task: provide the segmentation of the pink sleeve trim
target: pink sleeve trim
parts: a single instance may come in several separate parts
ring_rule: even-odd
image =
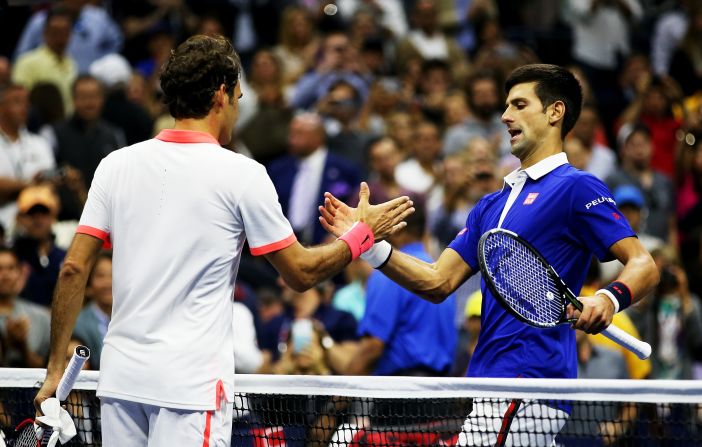
[[[86,234],[97,238],[103,240],[103,249],[111,249],[112,245],[110,239],[110,234],[104,231],[90,226],[84,225],[79,225],[76,230],[76,233]]]
[[[284,239],[273,243],[258,247],[250,247],[250,251],[252,255],[257,256],[280,250],[287,247],[291,245],[297,241],[295,234],[294,233]]]

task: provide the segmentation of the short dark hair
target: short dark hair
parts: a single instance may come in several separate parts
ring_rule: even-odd
[[[164,101],[173,117],[177,119],[192,118],[196,119],[205,117],[211,110],[215,93],[223,83],[231,96],[239,79],[241,68],[241,63],[238,55],[229,41],[223,37],[217,36],[196,35],[188,39],[171,52],[169,60],[165,63],[160,76],[161,88],[164,94]]]
[[[67,18],[69,22],[73,25],[74,19],[71,13],[64,7],[60,6],[49,8],[46,14],[44,22],[44,31],[54,17],[63,17]]]
[[[411,197],[415,211],[405,218],[406,226],[403,230],[418,239],[421,239],[426,232],[427,218],[425,206],[425,200],[424,196],[416,195]]]
[[[505,93],[508,94],[515,85],[536,82],[535,92],[542,104],[544,112],[548,106],[558,101],[562,101],[566,107],[561,132],[562,140],[570,132],[578,119],[582,106],[583,98],[582,89],[578,81],[570,71],[560,66],[548,64],[532,64],[519,67],[511,73],[505,83]]]
[[[101,92],[104,93],[104,86],[101,81],[94,76],[89,74],[79,74],[76,78],[72,84],[71,91],[75,96],[76,89],[79,83],[84,82],[88,82],[88,81],[97,83],[99,87]]]

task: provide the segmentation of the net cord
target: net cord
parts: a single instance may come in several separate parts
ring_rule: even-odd
[[[339,376],[299,376],[246,374],[248,375],[235,375],[235,393],[343,396],[373,398],[472,398],[535,399],[661,403],[702,403],[702,381],[674,380],[615,380],[583,379],[484,378],[389,377]],[[24,369],[0,368],[0,387],[39,387],[45,376],[45,369]],[[74,388],[84,390],[97,390],[98,371],[81,371]]]

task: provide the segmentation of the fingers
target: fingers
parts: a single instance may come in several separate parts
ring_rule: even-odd
[[[387,209],[394,209],[401,205],[406,204],[409,202],[411,207],[412,202],[409,197],[405,196],[401,196],[401,197],[396,198],[384,203],[378,206],[381,206]]]
[[[333,235],[337,237],[341,236],[342,233],[334,226],[330,225],[325,218],[324,218],[320,216],[319,219],[320,223],[324,229],[324,230]]]
[[[368,204],[369,202],[369,197],[370,193],[368,185],[366,182],[361,182],[359,193],[359,206],[362,204]]]
[[[576,311],[573,312],[574,317],[578,319],[573,324],[573,328],[581,330],[589,334],[596,334],[604,330],[611,322],[612,316],[609,314],[608,303],[597,297],[584,297],[580,300],[583,304],[583,309],[578,316]]]
[[[335,214],[328,209],[327,207],[323,206],[319,206],[318,209],[321,217],[331,224],[333,224],[334,220]]]

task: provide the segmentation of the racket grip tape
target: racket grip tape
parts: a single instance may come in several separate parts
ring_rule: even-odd
[[[611,325],[602,332],[602,335],[619,344],[637,355],[640,359],[644,360],[650,357],[652,350],[651,345],[636,338],[614,325]]]
[[[90,350],[84,346],[80,345],[75,348],[74,353],[69,362],[60,381],[56,391],[56,396],[59,401],[64,401],[72,389],[83,366],[90,356]]]

